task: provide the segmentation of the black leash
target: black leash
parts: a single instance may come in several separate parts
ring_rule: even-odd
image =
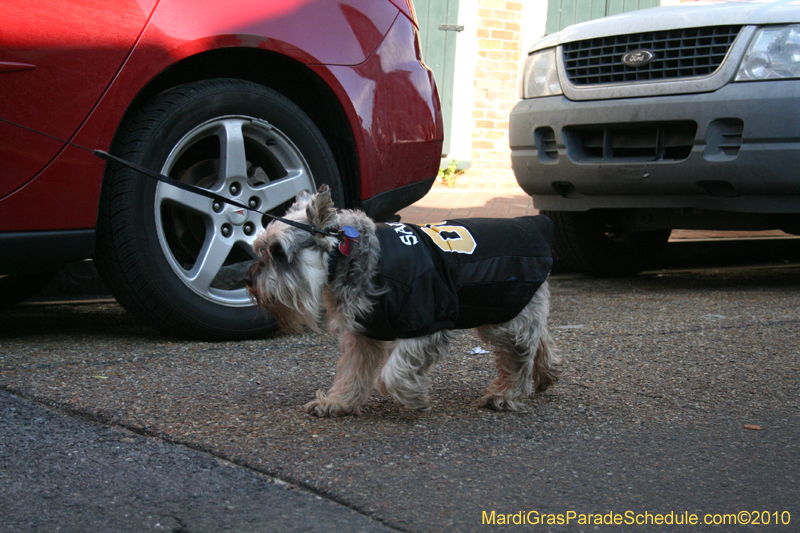
[[[104,160],[118,163],[144,175],[183,190],[260,214],[310,233],[333,237],[348,240],[355,240],[343,230],[329,228],[325,229],[319,229],[314,226],[287,219],[282,217],[258,210],[247,205],[217,194],[209,190],[184,183],[158,172],[115,156],[101,150],[95,150],[73,143],[0,117],[0,121],[91,153]]]

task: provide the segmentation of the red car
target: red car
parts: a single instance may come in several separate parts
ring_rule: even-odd
[[[4,0],[0,5],[0,118],[52,136],[48,137],[0,121],[0,300],[7,305],[23,297],[68,262],[91,257],[119,303],[153,327],[178,335],[216,340],[251,337],[275,327],[272,318],[262,316],[247,297],[242,278],[253,256],[249,246],[267,219],[160,182],[51,137],[102,151],[280,215],[298,192],[329,183],[339,206],[361,208],[376,219],[386,219],[426,194],[437,174],[443,137],[441,113],[433,75],[422,60],[412,0]]]

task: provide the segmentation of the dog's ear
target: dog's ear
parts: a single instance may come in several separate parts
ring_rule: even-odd
[[[306,208],[307,217],[310,223],[315,226],[321,228],[331,227],[335,223],[336,215],[336,210],[332,200],[330,188],[324,183],[315,195],[311,199]]]
[[[311,193],[305,190],[299,192],[296,196],[294,204],[289,208],[289,212],[295,211],[299,211],[305,209],[312,197]]]

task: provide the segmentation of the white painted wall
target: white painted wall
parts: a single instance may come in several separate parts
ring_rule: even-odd
[[[543,37],[545,32],[547,14],[548,0],[523,0],[523,12],[521,52],[521,62],[523,62],[533,44]]]
[[[455,61],[453,92],[453,113],[451,133],[450,153],[442,162],[445,167],[454,159],[461,161],[469,161],[471,156],[471,146],[473,125],[472,106],[474,75],[478,58],[477,34],[478,24],[478,0],[459,0],[458,25],[464,25],[464,31],[458,33]]]

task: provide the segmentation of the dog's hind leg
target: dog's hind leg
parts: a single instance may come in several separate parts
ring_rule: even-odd
[[[315,399],[304,406],[306,412],[320,417],[353,415],[360,415],[360,405],[365,403],[372,391],[380,365],[385,358],[387,342],[374,340],[352,332],[345,332],[340,339],[340,347],[341,355],[337,365],[337,374],[333,385],[328,392],[318,391]]]
[[[446,330],[422,337],[398,340],[383,368],[377,383],[378,390],[383,394],[390,394],[408,408],[425,411],[430,410],[429,403],[429,386],[430,380],[429,371],[433,365],[447,355],[449,351],[450,335]]]
[[[549,289],[546,282],[537,291],[531,300],[518,316],[504,324],[483,326],[477,329],[479,336],[493,347],[495,353],[498,375],[489,386],[481,402],[482,406],[497,410],[519,410],[519,401],[529,395],[533,391],[542,392],[558,379],[558,369],[559,361],[553,347],[547,328],[547,319],[549,311]]]

